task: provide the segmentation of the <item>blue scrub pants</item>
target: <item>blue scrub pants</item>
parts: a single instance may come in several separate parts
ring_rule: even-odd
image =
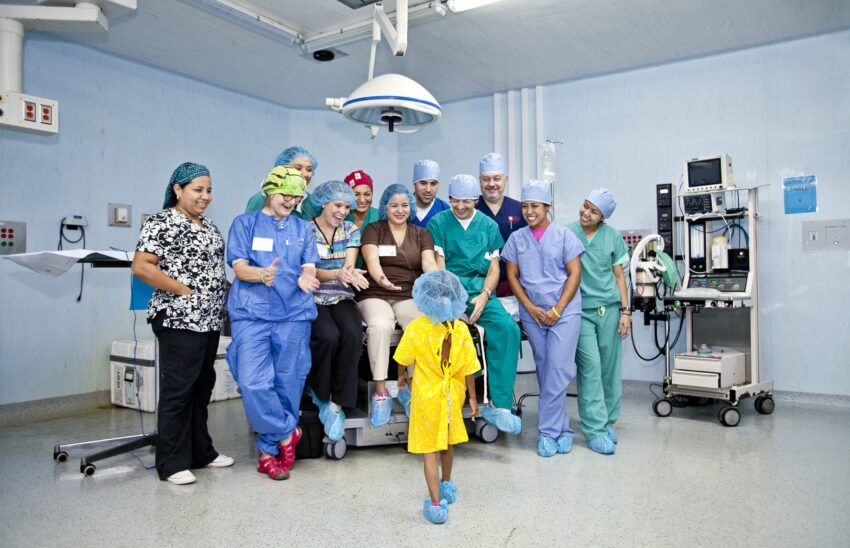
[[[490,298],[477,322],[484,328],[486,344],[485,354],[487,363],[487,371],[489,398],[493,407],[507,409],[511,409],[513,405],[513,392],[516,376],[520,339],[520,331],[517,325],[498,300]],[[465,312],[470,315],[475,306],[470,305]]]
[[[605,309],[604,314],[600,314],[598,309],[586,309],[582,311],[581,329],[576,356],[577,368],[577,385],[579,409],[583,432],[588,441],[607,433],[606,426],[614,424],[619,416],[622,397],[621,366],[621,340],[617,330],[620,317],[619,306],[615,304]]]
[[[227,352],[227,361],[240,390],[246,415],[258,437],[256,445],[261,452],[274,455],[279,453],[278,442],[293,434],[299,420],[299,408],[305,381],[311,365],[309,341],[311,330],[311,321],[288,321],[276,322],[256,320],[238,320],[231,323],[233,338]]]
[[[563,316],[555,325],[538,327],[534,321],[523,320],[522,324],[532,349],[535,362],[540,394],[539,401],[539,416],[538,429],[540,434],[555,439],[563,435],[573,435],[574,431],[570,429],[566,403],[567,388],[576,373],[575,357],[581,324],[581,315]]]

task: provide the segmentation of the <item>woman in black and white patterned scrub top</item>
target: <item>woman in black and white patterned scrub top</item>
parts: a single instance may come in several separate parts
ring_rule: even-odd
[[[160,479],[179,485],[192,483],[197,479],[190,469],[206,467],[225,467],[233,464],[233,459],[216,452],[207,428],[207,408],[215,382],[214,367],[223,320],[225,287],[224,240],[216,226],[203,214],[212,200],[211,180],[206,166],[186,162],[180,165],[174,172],[167,186],[163,211],[148,218],[142,228],[132,265],[132,274],[156,289],[148,306],[148,319],[159,342],[160,374],[156,452],[156,466]]]

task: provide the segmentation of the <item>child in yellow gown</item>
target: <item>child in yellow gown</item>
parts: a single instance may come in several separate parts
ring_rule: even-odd
[[[415,365],[408,435],[408,452],[423,454],[425,477],[430,496],[423,502],[423,516],[432,523],[445,523],[448,513],[447,504],[455,501],[458,489],[451,477],[453,458],[453,445],[469,441],[461,410],[468,390],[472,416],[479,414],[474,383],[474,374],[481,369],[467,325],[458,319],[466,308],[467,294],[456,275],[444,270],[437,270],[421,275],[413,286],[413,299],[423,315],[408,325],[394,355],[395,360],[401,367]],[[402,374],[400,389],[405,381]]]

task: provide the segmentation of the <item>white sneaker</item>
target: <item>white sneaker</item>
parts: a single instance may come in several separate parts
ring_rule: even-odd
[[[184,470],[171,475],[172,476],[167,477],[167,481],[173,484],[178,485],[182,485],[191,484],[196,481],[196,476],[189,470]]]
[[[213,468],[220,468],[232,466],[234,463],[234,458],[220,454],[215,458],[215,459],[206,465],[206,467]]]

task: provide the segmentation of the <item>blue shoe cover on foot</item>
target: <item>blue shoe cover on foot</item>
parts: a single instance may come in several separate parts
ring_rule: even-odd
[[[554,456],[557,452],[557,448],[556,441],[550,437],[543,435],[539,435],[537,439],[537,451],[539,456],[544,457],[550,457]]]
[[[615,451],[615,447],[613,442],[605,434],[592,439],[588,443],[588,447],[595,452],[606,455],[613,454]]]
[[[427,497],[424,501],[423,506],[423,514],[426,520],[434,524],[441,524],[446,522],[448,513],[447,502],[445,499],[441,500],[439,506],[432,505],[431,497]]]
[[[557,452],[560,454],[565,454],[570,452],[572,448],[573,442],[573,435],[565,434],[558,437],[556,441],[557,443]]]
[[[323,422],[325,435],[332,441],[336,442],[343,436],[345,429],[345,415],[343,411],[335,412],[328,406],[327,421]]]
[[[457,495],[457,486],[453,480],[450,480],[441,482],[439,488],[439,492],[440,498],[446,501],[450,504],[456,501]]]
[[[490,406],[484,406],[481,410],[482,417],[489,423],[497,427],[500,431],[511,434],[518,435],[521,431],[522,426],[520,418],[506,409],[497,409]]]
[[[608,438],[615,444],[619,443],[618,442],[618,438],[616,433],[613,427],[613,425],[608,425],[609,426],[606,426]]]
[[[388,394],[383,397],[378,397],[374,393],[371,399],[370,426],[373,428],[378,428],[387,424],[391,414],[392,408],[392,399]]]
[[[403,388],[398,390],[397,394],[397,398],[404,408],[406,416],[409,418],[410,416],[410,405],[412,397],[411,389],[407,388]]]

